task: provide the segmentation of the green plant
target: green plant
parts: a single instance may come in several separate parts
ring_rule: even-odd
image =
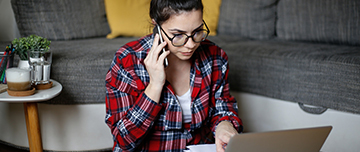
[[[27,50],[34,50],[45,51],[43,52],[49,51],[50,47],[51,41],[47,40],[47,39],[40,36],[34,35],[30,35],[30,36],[17,39],[15,38],[12,42],[12,43],[15,48],[15,53],[19,56],[21,60],[27,60],[28,58]]]

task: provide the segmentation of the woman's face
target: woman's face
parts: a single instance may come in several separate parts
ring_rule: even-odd
[[[195,30],[200,28],[202,29],[203,23],[202,14],[201,10],[192,10],[194,11],[186,12],[182,12],[179,14],[173,15],[165,22],[161,25],[161,26],[166,33],[170,38],[172,38],[177,34],[182,34],[184,33],[189,36],[192,35]],[[169,56],[172,57],[176,56],[178,59],[183,60],[187,60],[191,58],[197,48],[199,47],[200,43],[195,43],[190,37],[188,40],[183,46],[177,47],[173,46],[170,40],[165,36],[163,32],[161,32],[163,37],[164,41],[167,41],[167,47],[170,51],[171,52]]]

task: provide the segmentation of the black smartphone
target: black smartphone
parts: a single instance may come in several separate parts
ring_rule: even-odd
[[[160,26],[156,25],[157,30],[157,34],[158,33],[160,38],[160,42],[163,43],[164,41],[162,37],[162,35],[160,31],[161,31],[160,28]],[[167,67],[168,65],[168,61],[166,57],[164,60],[164,67]],[[165,48],[164,49],[163,47],[162,52],[165,52]]]

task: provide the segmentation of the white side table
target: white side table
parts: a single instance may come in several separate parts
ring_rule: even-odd
[[[30,96],[26,96],[22,97],[11,96],[6,92],[1,93],[0,96],[0,102],[17,103],[22,103],[24,104],[24,108],[26,124],[29,143],[29,146],[30,152],[41,152],[43,151],[42,144],[40,126],[38,111],[37,102],[41,102],[49,100],[59,95],[62,90],[62,85],[58,82],[54,80],[51,80],[53,83],[52,87],[48,89],[44,90],[36,90],[34,94]]]

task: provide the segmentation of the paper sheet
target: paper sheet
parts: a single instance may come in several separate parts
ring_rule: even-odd
[[[216,148],[215,144],[200,144],[198,145],[193,145],[187,146],[188,150],[184,150],[184,152],[216,152]]]

